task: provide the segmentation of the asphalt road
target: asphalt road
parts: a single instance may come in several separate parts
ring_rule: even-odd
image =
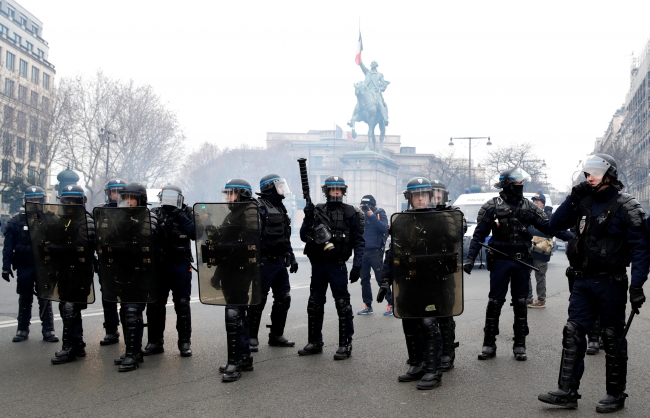
[[[326,345],[322,356],[298,357],[297,349],[306,344],[307,324],[306,306],[309,290],[309,262],[300,259],[300,272],[292,277],[292,305],[285,334],[298,344],[292,349],[266,346],[264,336],[258,353],[254,355],[254,372],[246,372],[238,382],[223,384],[217,368],[227,360],[223,308],[193,302],[193,358],[181,358],[176,348],[174,308],[169,306],[165,354],[145,358],[139,370],[128,373],[118,373],[113,361],[123,349],[123,344],[100,348],[99,341],[103,336],[101,305],[98,301],[83,312],[87,357],[66,365],[53,366],[49,361],[60,344],[45,343],[40,337],[40,325],[35,320],[28,342],[12,343],[17,305],[14,283],[1,282],[0,305],[0,406],[2,416],[59,416],[74,417],[127,415],[133,417],[166,416],[225,416],[229,417],[302,416],[443,416],[447,417],[594,416],[596,403],[605,393],[604,354],[586,358],[586,373],[582,382],[580,408],[576,411],[565,411],[539,403],[537,394],[556,388],[561,348],[561,332],[566,319],[568,292],[564,273],[566,265],[563,254],[556,254],[549,265],[547,309],[529,310],[528,362],[516,362],[511,354],[512,312],[506,303],[503,310],[497,357],[489,361],[478,361],[489,282],[487,271],[475,269],[465,282],[465,312],[457,318],[457,348],[456,369],[444,374],[442,386],[431,391],[417,391],[415,383],[398,383],[397,376],[405,371],[407,355],[399,319],[380,314],[385,304],[375,306],[375,315],[356,316],[353,356],[345,361],[334,361],[332,357],[337,345],[337,316],[332,300],[328,300],[323,332]],[[634,322],[629,337],[630,353],[627,406],[618,416],[647,416],[650,403],[650,352],[644,349],[650,329],[647,307]],[[359,284],[350,286],[354,311],[362,308]],[[61,320],[55,320],[57,334],[61,333]],[[265,316],[271,311],[268,303]]]

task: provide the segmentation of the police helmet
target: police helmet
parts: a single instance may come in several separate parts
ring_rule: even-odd
[[[433,191],[432,183],[426,177],[414,177],[407,184],[407,188],[403,193],[408,203],[407,208],[410,209],[424,209],[431,206]],[[421,199],[413,199],[415,198],[423,198]],[[416,200],[415,204],[412,202]]]
[[[126,184],[119,192],[118,207],[122,207],[147,206],[147,194],[145,186],[138,182],[131,182]]]
[[[183,206],[184,201],[184,197],[181,190],[178,186],[172,185],[164,185],[158,195],[159,202],[161,206],[168,206],[175,207],[181,209]]]
[[[282,196],[286,196],[291,193],[287,183],[285,179],[276,174],[270,174],[263,177],[260,181],[260,190],[261,194],[269,194],[275,189],[278,194]]]
[[[111,203],[117,202],[117,199],[113,199],[111,196],[112,192],[118,192],[118,196],[120,191],[125,185],[125,181],[121,179],[115,178],[109,180],[106,185],[104,190],[105,192],[105,201]]]
[[[41,187],[37,186],[28,186],[24,191],[24,202],[45,203],[45,195],[44,191]]]
[[[78,185],[69,185],[64,187],[61,191],[60,196],[60,202],[63,204],[71,204],[84,205],[87,200],[84,189]]]
[[[514,167],[501,172],[499,178],[499,182],[494,185],[495,188],[499,188],[504,189],[508,186],[524,181],[530,181],[530,177],[526,171],[518,167]]]
[[[222,190],[222,201],[227,202],[240,202],[248,200],[252,198],[252,189],[251,185],[247,180],[239,178],[235,178],[228,181],[225,186]]]
[[[325,179],[324,185],[322,187],[322,191],[324,194],[327,202],[343,202],[343,199],[346,194],[348,186],[345,184],[345,180],[340,176],[330,176]],[[336,196],[329,196],[331,191],[341,191],[340,195]]]

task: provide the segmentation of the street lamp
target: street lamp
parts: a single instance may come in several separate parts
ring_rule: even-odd
[[[487,146],[491,146],[492,144],[490,140],[490,137],[454,137],[450,138],[449,146],[454,146],[453,140],[458,139],[465,139],[469,140],[469,178],[468,181],[470,189],[471,187],[471,173],[472,168],[471,159],[472,139],[487,139],[487,143],[486,144]]]
[[[106,165],[105,174],[108,179],[109,161],[109,157],[110,143],[113,142],[118,142],[115,140],[116,136],[115,134],[105,129],[106,128],[101,128],[101,134],[100,134],[103,140],[106,141],[107,147],[107,152]],[[111,140],[110,136],[111,137],[112,135],[113,139]]]

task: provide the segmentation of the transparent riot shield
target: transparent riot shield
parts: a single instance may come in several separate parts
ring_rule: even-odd
[[[205,304],[216,305],[255,305],[261,302],[260,279],[260,250],[259,213],[257,205],[253,202],[241,202],[239,203],[198,203],[194,205],[195,228],[197,233],[196,249],[198,268],[200,301]]]
[[[93,212],[96,226],[97,239],[96,243],[100,269],[99,275],[102,287],[102,296],[105,301],[127,303],[148,303],[156,301],[156,282],[154,237],[152,232],[150,211],[145,207],[96,207]]]
[[[394,315],[399,318],[439,317],[460,315],[463,311],[463,277],[462,262],[463,214],[457,210],[445,211],[405,212],[392,214],[391,223],[391,246],[393,258],[393,281]]]
[[[89,243],[86,213],[84,205],[71,205],[45,204],[26,202],[25,209],[36,271],[37,295],[42,298],[57,301],[89,304],[94,303],[95,299],[93,282],[94,274],[93,268],[94,250]]]

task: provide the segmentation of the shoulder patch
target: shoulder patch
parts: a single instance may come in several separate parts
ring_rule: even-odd
[[[636,230],[643,228],[647,216],[644,210],[639,202],[634,198],[630,195],[626,193],[622,193],[618,198],[618,202],[622,203],[623,212],[627,220],[630,227]]]

